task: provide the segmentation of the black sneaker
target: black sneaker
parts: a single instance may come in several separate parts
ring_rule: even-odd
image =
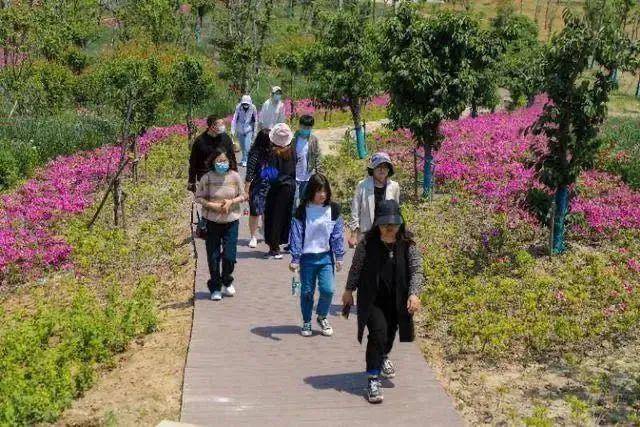
[[[378,377],[369,377],[368,381],[367,394],[367,398],[370,403],[374,404],[381,403],[383,400],[382,388],[381,383]]]
[[[382,364],[381,376],[384,378],[390,379],[395,377],[396,373],[395,368],[393,364],[389,359],[385,357]]]

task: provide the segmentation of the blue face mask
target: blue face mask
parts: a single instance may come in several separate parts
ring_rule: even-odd
[[[311,135],[311,130],[309,129],[300,129],[299,131],[299,135],[302,137],[307,138]]]
[[[281,99],[281,95],[279,94],[274,94],[273,97],[274,101],[279,102]]]
[[[218,174],[222,175],[227,173],[229,169],[229,163],[225,162],[216,162],[213,169]]]

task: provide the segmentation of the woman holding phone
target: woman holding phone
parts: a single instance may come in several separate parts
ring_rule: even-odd
[[[389,357],[397,331],[401,342],[412,342],[415,337],[413,316],[420,308],[420,295],[423,284],[422,259],[420,252],[411,235],[406,229],[398,204],[395,200],[386,200],[379,203],[375,213],[376,217],[374,225],[357,246],[342,299],[344,306],[343,314],[348,316],[348,307],[354,304],[353,292],[357,290],[358,341],[362,342],[365,326],[368,330],[368,340],[366,350],[366,371],[368,375],[367,397],[370,403],[380,403],[383,399],[380,377],[391,378],[395,376],[395,368]]]

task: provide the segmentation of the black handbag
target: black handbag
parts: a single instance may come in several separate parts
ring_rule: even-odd
[[[197,220],[195,232],[195,237],[201,239],[206,239],[207,237],[207,223],[205,218],[201,217],[198,211],[196,209]]]

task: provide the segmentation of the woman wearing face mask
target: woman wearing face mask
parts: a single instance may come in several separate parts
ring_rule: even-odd
[[[293,133],[287,124],[281,123],[274,126],[269,135],[272,145],[269,160],[263,171],[271,170],[273,174],[265,173],[265,175],[271,175],[270,186],[267,196],[264,217],[265,242],[269,245],[268,259],[282,259],[284,255],[280,254],[280,247],[288,242],[292,216],[293,204],[296,186],[295,182],[296,170],[296,164],[295,151],[291,144]]]
[[[368,331],[368,340],[366,350],[366,371],[368,375],[367,399],[372,403],[380,403],[383,399],[380,378],[391,378],[395,376],[395,367],[388,358],[398,330],[401,342],[411,342],[415,338],[413,316],[420,308],[420,295],[423,284],[422,257],[410,233],[406,229],[396,200],[386,200],[379,203],[376,213],[375,225],[357,246],[342,299],[344,306],[350,306],[354,303],[353,292],[357,290],[358,342],[362,341],[365,326]]]
[[[259,117],[259,124],[261,129],[272,129],[277,124],[286,122],[284,103],[282,100],[282,89],[278,86],[273,86],[271,93],[271,97],[265,101],[261,109]]]
[[[380,152],[373,155],[368,166],[367,171],[369,176],[358,183],[352,200],[351,219],[349,226],[351,231],[348,241],[350,246],[354,247],[363,236],[370,230],[373,225],[375,218],[376,207],[384,200],[395,200],[399,205],[400,201],[400,188],[397,182],[390,179],[394,172],[393,165],[388,153]]]
[[[253,105],[251,97],[249,95],[245,95],[241,98],[241,102],[237,106],[231,124],[231,134],[237,136],[242,153],[241,166],[246,167],[247,165],[249,152],[253,141],[254,135],[256,135],[258,123],[258,114],[255,105]]]
[[[209,171],[198,182],[196,193],[196,202],[202,206],[202,214],[207,224],[206,248],[210,277],[208,284],[212,300],[217,301],[221,300],[223,296],[230,297],[234,296],[236,292],[233,283],[233,273],[236,261],[239,221],[242,214],[241,205],[246,199],[242,179],[236,171],[230,170],[230,163],[225,150],[221,148],[216,148],[208,159]]]
[[[191,150],[189,162],[189,169],[188,190],[195,193],[197,183],[203,175],[207,173],[209,169],[207,165],[207,161],[212,153],[219,148],[224,150],[229,161],[231,170],[237,171],[237,166],[235,154],[233,147],[233,142],[226,132],[226,128],[224,120],[218,118],[214,115],[207,116],[207,129],[194,140]]]

